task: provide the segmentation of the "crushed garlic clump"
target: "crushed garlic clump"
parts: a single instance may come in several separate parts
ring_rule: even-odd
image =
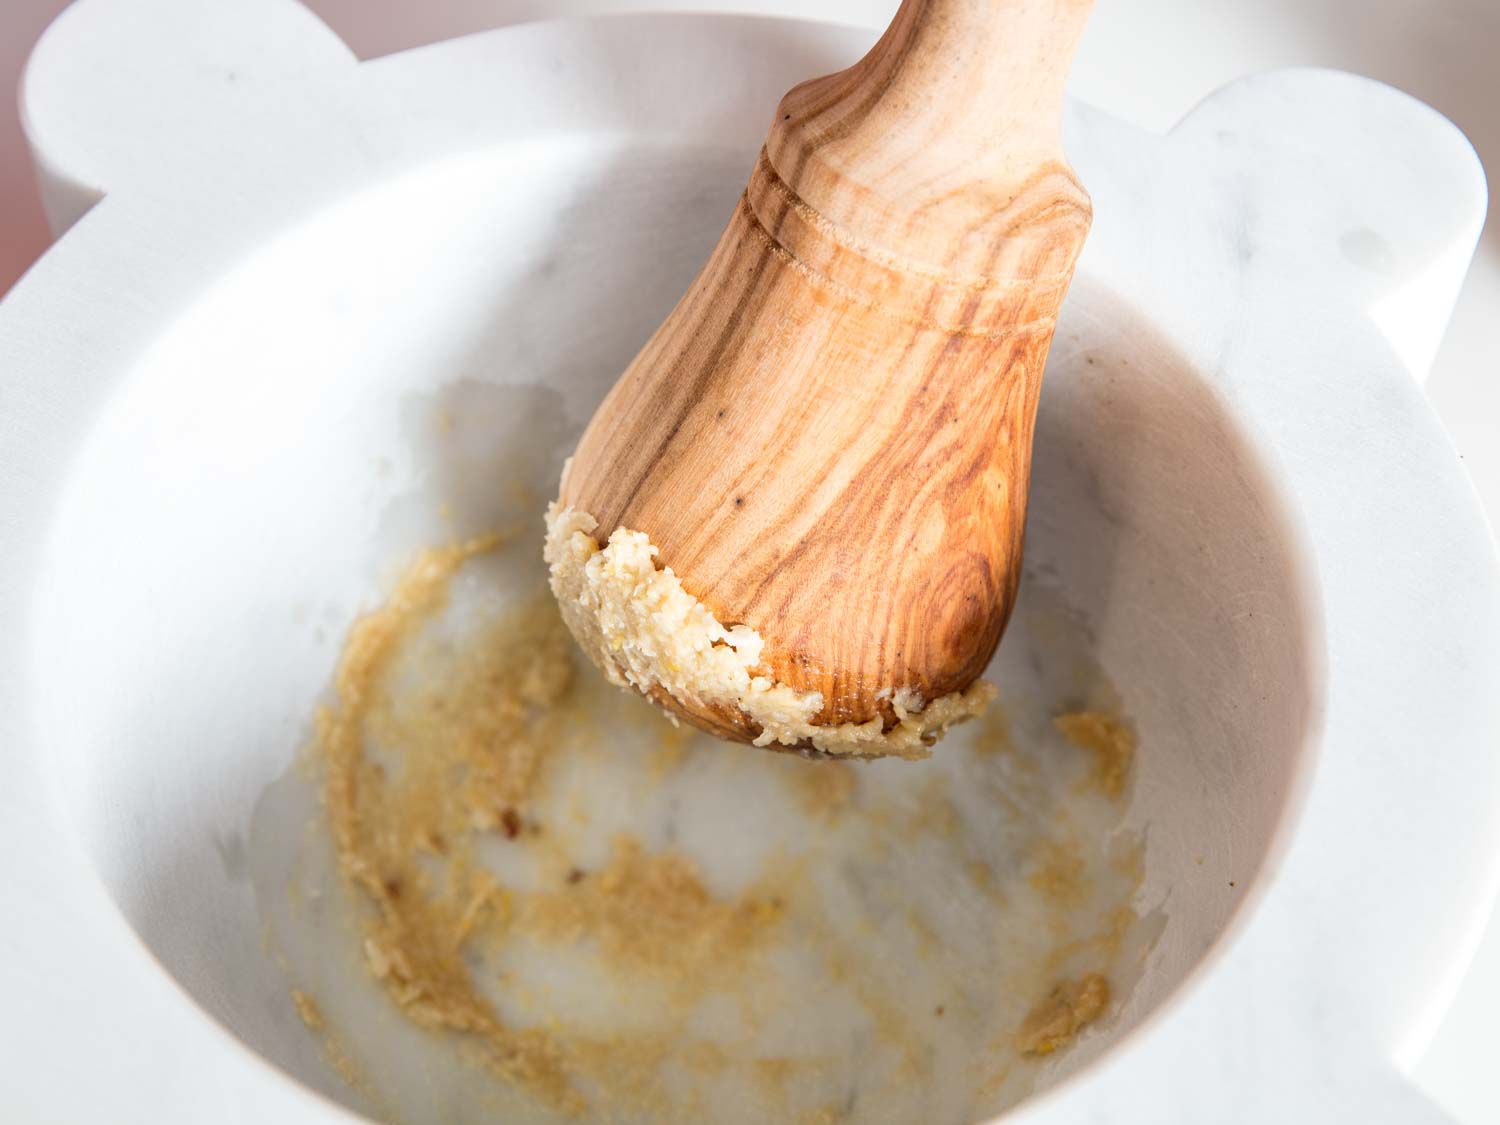
[[[800,692],[759,672],[764,641],[757,631],[743,624],[727,628],[686,588],[670,567],[657,568],[655,547],[643,532],[618,527],[602,549],[593,535],[599,524],[591,514],[555,504],[548,508],[545,556],[564,620],[581,646],[614,684],[647,693],[658,686],[683,704],[737,707],[762,729],[755,746],[811,747],[826,754],[922,758],[949,727],[983,713],[996,694],[993,685],[981,681],[928,703],[910,689],[896,690],[891,700],[897,722],[888,730],[878,716],[866,722],[824,726],[812,721],[824,705],[820,692]]]

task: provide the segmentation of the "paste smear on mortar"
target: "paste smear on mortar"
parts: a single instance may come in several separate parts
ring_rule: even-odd
[[[1112,1012],[1144,953],[1132,903],[1141,875],[1141,841],[1116,831],[1135,744],[1131,725],[1118,713],[1002,699],[926,762],[818,762],[745,750],[669,724],[648,702],[610,686],[577,648],[539,572],[524,595],[474,597],[491,584],[485,571],[535,547],[533,538],[489,536],[421,552],[381,605],[351,626],[310,747],[334,864],[353,921],[340,932],[362,978],[374,982],[432,1060],[459,1056],[491,1111],[515,1120],[778,1120],[807,1122],[974,1119],[1023,1098],[1043,1060]],[[387,1068],[361,1031],[336,965],[284,956],[308,1028],[333,1037],[373,1087]],[[578,513],[549,513],[548,557],[574,552],[585,567],[635,569],[637,579],[661,584],[647,545],[618,536],[601,552]],[[760,698],[767,730],[804,734],[805,704],[753,681],[753,643],[712,646],[736,665],[733,681]],[[925,754],[919,723],[954,715],[934,701],[889,735]],[[989,701],[989,688],[952,706],[973,713]],[[391,1113],[408,1118],[440,1103],[418,1099]],[[401,1106],[402,1090],[380,1089],[381,1105]]]

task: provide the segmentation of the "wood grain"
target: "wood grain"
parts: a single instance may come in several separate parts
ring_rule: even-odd
[[[929,700],[969,685],[987,665],[1011,612],[1020,572],[1033,425],[1040,381],[1057,313],[1090,222],[1090,201],[1063,157],[1060,133],[1063,82],[1090,0],[906,0],[877,46],[850,69],[799,85],[784,97],[745,193],[707,264],[607,397],[581,440],[559,499],[599,518],[601,543],[617,525],[645,531],[687,588],[725,624],[748,623],[766,639],[765,664],[775,679],[824,696],[823,724],[891,716],[885,694],[909,686]],[[722,736],[749,739],[759,731],[739,712],[699,712],[679,704],[671,709]]]

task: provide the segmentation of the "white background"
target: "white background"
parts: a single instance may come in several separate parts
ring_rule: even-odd
[[[1165,130],[1211,89],[1247,72],[1296,63],[1333,66],[1378,77],[1434,105],[1464,129],[1500,186],[1500,0],[1100,0],[1074,70],[1072,93],[1149,127]],[[896,4],[890,0],[308,0],[362,58],[498,24],[559,13],[618,8],[698,9],[717,8],[816,15],[851,23],[882,24]],[[1428,385],[1429,394],[1464,457],[1493,524],[1500,523],[1500,288],[1500,222],[1491,221]],[[1500,1123],[1500,1063],[1493,1010],[1500,1009],[1500,923],[1493,921],[1448,1016],[1415,1073],[1418,1081],[1464,1125]],[[66,0],[0,0],[0,166],[0,294],[46,249],[48,239],[24,146],[13,93],[29,48]],[[1500,213],[1500,187],[1491,187],[1491,210]],[[1442,747],[1413,746],[1413,754],[1442,753]]]

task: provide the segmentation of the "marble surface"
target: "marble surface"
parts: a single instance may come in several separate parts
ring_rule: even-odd
[[[1192,262],[1223,256],[1224,267],[1194,270],[1167,248],[1172,239],[1151,227],[1149,209],[1128,212],[1133,222],[1102,223],[1094,267],[1100,276],[1135,288],[1148,281],[1144,301],[1193,355],[1219,371],[1225,390],[1279,452],[1324,574],[1340,581],[1325,587],[1332,663],[1331,744],[1368,753],[1371,762],[1329,760],[1313,792],[1307,822],[1274,894],[1230,956],[1170,1022],[1177,1033],[1144,1035],[1092,1079],[1035,1108],[1036,1119],[1079,1114],[1086,1105],[1101,1120],[1136,1120],[1144,1098],[1187,1121],[1221,1112],[1226,1090],[1247,1122],[1306,1112],[1310,1105],[1403,1122],[1426,1112],[1380,1057],[1409,1056],[1425,1034],[1462,959],[1410,926],[1414,915],[1451,942],[1472,920],[1452,894],[1484,877],[1477,867],[1420,878],[1408,855],[1392,854],[1383,880],[1367,875],[1381,849],[1352,850],[1369,835],[1370,806],[1347,801],[1380,772],[1391,794],[1432,794],[1433,807],[1398,806],[1412,833],[1440,849],[1474,843],[1473,824],[1493,814],[1493,778],[1481,779],[1463,753],[1418,772],[1402,763],[1393,736],[1406,725],[1415,735],[1419,715],[1372,713],[1400,694],[1448,704],[1445,729],[1422,728],[1424,738],[1462,747],[1493,720],[1470,712],[1460,689],[1494,674],[1469,649],[1492,622],[1488,603],[1461,607],[1429,592],[1401,610],[1371,617],[1392,579],[1355,562],[1377,556],[1408,576],[1432,569],[1437,554],[1453,590],[1483,589],[1494,579],[1487,545],[1478,542],[1438,432],[1411,386],[1388,378],[1403,363],[1420,375],[1442,329],[1441,307],[1456,285],[1466,244],[1473,242],[1477,185],[1461,148],[1410,104],[1346,79],[1311,74],[1238,87],[1217,98],[1167,143],[1151,177],[1130,173],[1108,120],[1082,113],[1071,123],[1086,175],[1107,186],[1101,197],[1197,216]],[[1289,951],[1338,940],[1341,910],[1381,926],[1389,938],[1332,966],[1287,957]],[[1400,650],[1425,635],[1453,662],[1413,671],[1400,690],[1372,654]],[[1287,364],[1256,321],[1224,321],[1222,310],[1239,303],[1301,338],[1307,354]],[[1394,475],[1383,512],[1360,506],[1373,481],[1397,471],[1449,481],[1431,494]],[[1373,313],[1385,341],[1361,327],[1367,309],[1415,278],[1428,303],[1392,301]],[[1322,449],[1367,446],[1369,476],[1352,475],[1355,465],[1330,466]],[[1383,148],[1391,135],[1424,149],[1426,158],[1393,169]],[[1409,174],[1413,181],[1349,206],[1354,186]],[[1434,224],[1409,222],[1413,199],[1427,200],[1452,192]],[[1316,159],[1316,137],[1339,136],[1348,159],[1331,169]],[[1398,962],[1432,965],[1412,981],[1371,989]],[[1415,546],[1372,539],[1386,520],[1412,530]],[[1348,370],[1350,354],[1366,356],[1373,382],[1360,382]],[[1274,1002],[1290,973],[1300,1003],[1291,1009]],[[1306,207],[1308,180],[1322,184],[1326,210]],[[1177,1073],[1184,1053],[1193,1059],[1199,1079],[1185,1083]],[[1340,388],[1352,405],[1335,416],[1329,408]],[[1305,339],[1309,308],[1319,326],[1319,339]],[[1391,883],[1425,885],[1392,898]],[[1226,1032],[1223,1011],[1242,1017]],[[1320,895],[1332,879],[1344,890]]]
[[[1423,99],[1460,125],[1491,172],[1491,213],[1500,184],[1500,110],[1492,65],[1500,39],[1500,7],[1491,0],[1267,0],[1249,5],[1238,0],[1133,0],[1128,4],[1101,4],[1095,13],[1070,83],[1077,96],[1154,130],[1165,130],[1210,91],[1244,74],[1289,64],[1334,66],[1382,79]],[[1492,526],[1500,526],[1500,389],[1494,343],[1496,309],[1500,309],[1500,223],[1489,222],[1427,381],[1427,394],[1465,461]],[[1472,968],[1413,1074],[1464,1125],[1500,1121],[1500,1073],[1490,1063],[1493,1006],[1500,1002],[1500,922],[1497,915],[1478,944]],[[510,20],[548,15],[567,7],[626,7],[624,0],[575,5],[565,0],[451,0],[414,7],[399,0],[312,0],[311,4],[364,58]],[[894,9],[889,0],[818,0],[814,3],[742,0],[736,10],[798,12],[874,27]]]

